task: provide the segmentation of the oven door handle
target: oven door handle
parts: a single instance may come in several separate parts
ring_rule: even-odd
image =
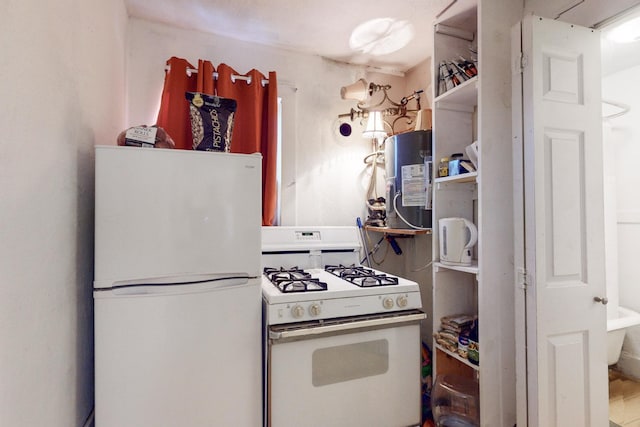
[[[370,330],[402,326],[418,323],[426,318],[426,313],[416,310],[416,312],[394,316],[339,322],[332,324],[286,330],[269,330],[269,337],[272,342],[278,342],[302,340],[324,336],[358,332],[366,330]]]

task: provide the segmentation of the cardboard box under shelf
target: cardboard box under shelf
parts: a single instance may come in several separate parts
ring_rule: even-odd
[[[452,356],[443,351],[439,348],[436,348],[435,357],[436,365],[435,363],[437,374],[439,375],[451,373],[472,379],[476,378],[477,371],[471,367],[461,362]]]

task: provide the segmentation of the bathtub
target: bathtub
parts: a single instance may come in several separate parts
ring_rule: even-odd
[[[607,319],[607,350],[608,348],[607,358],[608,365],[612,365],[618,362],[620,356],[625,335],[627,328],[640,325],[640,314],[632,310],[619,306],[618,309],[618,319]]]

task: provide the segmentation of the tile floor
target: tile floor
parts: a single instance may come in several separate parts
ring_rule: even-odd
[[[609,369],[609,411],[610,427],[640,427],[640,381],[629,378],[614,369]]]

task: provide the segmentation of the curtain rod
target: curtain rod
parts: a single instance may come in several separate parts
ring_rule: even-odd
[[[247,84],[251,84],[252,79],[250,76],[236,75],[231,75],[231,79],[234,84],[236,80],[242,80],[247,81]],[[187,68],[186,71],[187,75],[189,76],[194,73],[196,74],[198,73],[198,69]],[[270,82],[268,79],[262,79],[261,83],[263,87]],[[217,72],[214,72],[213,75],[214,80],[217,80],[219,76]],[[171,69],[170,65],[165,66],[165,71],[170,71]]]

